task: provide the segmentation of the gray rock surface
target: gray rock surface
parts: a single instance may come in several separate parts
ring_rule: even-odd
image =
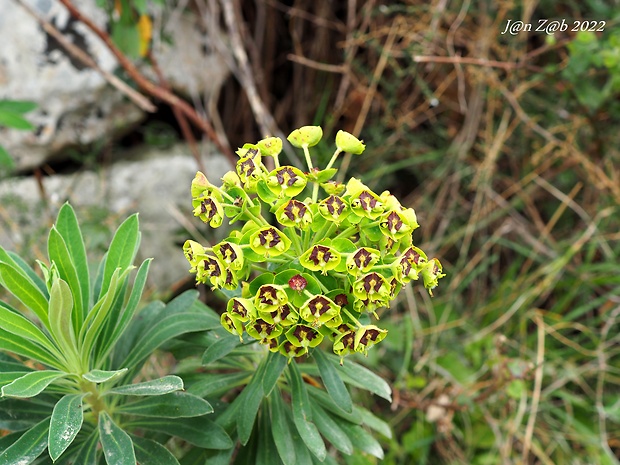
[[[165,150],[151,149],[141,154],[140,158],[120,162],[98,172],[86,171],[68,175],[56,175],[43,178],[43,186],[47,201],[43,201],[35,178],[11,179],[0,182],[0,243],[4,248],[22,253],[25,246],[30,248],[34,258],[45,257],[47,231],[59,208],[66,200],[76,208],[80,222],[93,209],[110,211],[108,215],[102,214],[107,228],[114,230],[124,218],[135,212],[139,213],[140,228],[142,235],[139,259],[154,257],[149,278],[149,284],[164,292],[173,284],[187,277],[188,266],[179,244],[185,237],[177,233],[185,227],[200,227],[200,222],[191,216],[190,184],[198,168],[196,162],[185,145],[181,144]],[[229,169],[228,161],[209,145],[203,145],[205,171],[215,184]]]
[[[130,129],[144,117],[144,113],[108,84],[98,72],[88,68],[65,52],[61,46],[44,32],[36,20],[14,0],[0,0],[0,99],[29,100],[38,103],[38,109],[26,115],[37,128],[33,133],[0,128],[0,141],[15,161],[18,169],[27,169],[39,166],[51,157],[62,158],[66,147],[88,144],[105,137],[109,139]],[[156,23],[161,22],[173,44],[155,38],[154,51],[163,73],[177,91],[196,97],[216,94],[229,73],[223,60],[211,52],[206,35],[197,28],[196,18],[182,14],[166,14],[155,11]],[[81,23],[74,20],[57,0],[25,0],[40,15],[53,24],[73,43],[89,53],[105,71],[114,72],[118,66],[116,60],[101,41]],[[107,19],[105,12],[96,7],[95,0],[83,0],[76,2],[81,11],[105,30]]]

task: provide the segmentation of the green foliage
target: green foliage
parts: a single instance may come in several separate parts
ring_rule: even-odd
[[[197,305],[195,293],[184,294],[166,305],[154,303],[158,311],[142,311],[140,321],[134,318],[145,285],[150,259],[140,265],[130,287],[130,276],[140,239],[137,215],[130,216],[117,230],[95,278],[91,282],[82,233],[72,208],[66,203],[61,209],[48,237],[48,263],[39,262],[43,279],[19,257],[0,248],[0,283],[19,303],[18,308],[0,301],[0,383],[2,391],[0,427],[16,432],[5,439],[0,446],[0,463],[33,463],[47,447],[49,458],[56,463],[99,463],[102,455],[109,465],[145,463],[173,464],[178,462],[170,452],[152,440],[160,435],[133,435],[141,425],[139,419],[146,416],[155,424],[171,424],[178,419],[195,419],[213,412],[211,405],[204,399],[183,391],[185,385],[180,377],[171,375],[139,382],[134,382],[148,357],[166,342],[182,334],[210,329],[218,319],[205,307]],[[183,438],[188,435],[188,426],[168,429],[166,434]],[[222,430],[218,430],[219,446],[231,441]]]
[[[14,129],[28,131],[35,128],[23,115],[35,109],[37,104],[26,101],[4,100],[0,100],[0,130],[4,127]],[[13,168],[15,163],[6,150],[0,144],[0,171]]]
[[[576,34],[575,39],[568,44],[570,58],[567,65],[562,72],[563,76],[573,84],[575,95],[581,104],[593,111],[598,109],[620,92],[620,33],[617,28],[612,28],[603,38],[599,38],[594,32],[582,31]]]

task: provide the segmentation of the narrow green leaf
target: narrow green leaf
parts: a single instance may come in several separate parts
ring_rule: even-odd
[[[275,386],[287,364],[288,358],[276,352],[270,352],[267,357],[262,383],[263,391],[265,396],[269,396]]]
[[[4,330],[28,340],[36,343],[44,348],[49,352],[58,352],[52,342],[36,325],[9,306],[3,302],[0,302],[0,325]]]
[[[96,383],[101,383],[106,382],[119,377],[126,373],[128,369],[124,367],[123,369],[110,371],[96,370],[92,370],[89,372],[82,375],[82,377],[88,381]]]
[[[191,313],[180,313],[169,315],[159,320],[152,326],[148,330],[134,345],[134,347],[121,366],[136,366],[162,344],[167,341],[182,334],[204,330],[210,328],[210,322],[201,315],[193,312]]]
[[[100,294],[100,296],[107,292],[110,283],[117,268],[126,269],[133,263],[134,258],[139,242],[138,216],[135,214],[126,219],[118,228],[111,242],[106,258],[102,284]]]
[[[324,442],[319,433],[316,427],[312,422],[312,411],[307,392],[300,372],[295,362],[291,362],[289,366],[292,394],[292,410],[294,423],[303,441],[311,452],[315,456],[321,461],[325,459],[327,452]]]
[[[162,445],[154,441],[136,436],[132,437],[134,445],[137,461],[142,464],[155,465],[179,465],[178,461],[171,452]]]
[[[87,317],[80,333],[79,339],[82,344],[82,350],[85,357],[89,357],[92,353],[97,337],[102,330],[107,317],[112,306],[119,293],[119,289],[130,270],[131,269],[127,269],[122,272],[120,268],[115,271],[113,275],[107,291],[95,305]]]
[[[317,405],[313,405],[313,414],[314,422],[321,434],[337,449],[345,454],[350,455],[353,451],[353,446],[349,438],[339,425],[343,421],[337,421]]]
[[[73,461],[73,464],[86,465],[97,465],[98,459],[98,454],[99,434],[98,429],[95,429],[81,445],[79,448]]]
[[[73,302],[72,308],[75,313],[75,322],[74,331],[78,331],[83,320],[85,311],[83,307],[82,294],[78,273],[65,241],[54,225],[50,230],[48,238],[48,254],[51,262],[55,265],[58,272],[58,276],[66,282],[71,291],[72,302]]]
[[[70,204],[66,203],[60,208],[56,222],[56,227],[61,236],[64,240],[77,274],[82,302],[82,309],[85,314],[90,305],[90,283],[89,270],[85,246],[81,230],[74,210]]]
[[[247,392],[243,404],[242,404],[237,416],[237,429],[239,440],[242,445],[246,445],[249,440],[256,418],[260,405],[264,397],[264,395],[260,378],[257,373],[251,382],[245,387],[244,392]]]
[[[6,398],[2,400],[0,411],[0,429],[12,431],[23,431],[30,428],[44,419],[49,418],[52,412],[53,406],[46,402],[42,402],[39,398],[24,399],[14,398]]]
[[[121,386],[116,387],[107,392],[122,395],[143,396],[157,396],[181,390],[184,388],[183,380],[177,376],[170,375],[161,378],[145,382]]]
[[[384,455],[383,449],[377,440],[361,426],[344,421],[338,423],[339,425],[345,433],[346,433],[354,447],[374,456],[380,459],[383,459]]]
[[[12,170],[16,166],[14,160],[2,145],[0,145],[0,172]]]
[[[295,446],[291,432],[292,426],[285,411],[285,407],[282,398],[282,394],[277,388],[269,398],[271,426],[273,438],[278,453],[284,465],[295,465],[296,461]]]
[[[9,112],[21,114],[27,113],[37,108],[37,103],[31,101],[13,100],[0,100],[0,112]]]
[[[61,368],[62,364],[46,350],[32,342],[2,329],[0,329],[0,350],[17,354],[40,362],[51,367],[57,368]]]
[[[32,372],[30,371],[19,371],[15,372],[0,372],[0,387],[11,383],[12,382],[28,373]]]
[[[391,389],[388,383],[370,370],[354,362],[347,360],[344,364],[338,368],[345,382],[378,395],[383,398],[391,402]],[[334,356],[330,356],[334,360],[338,359]]]
[[[200,397],[214,397],[226,392],[228,392],[241,385],[246,384],[250,376],[247,372],[237,372],[233,373],[205,373],[195,382],[188,387],[187,392],[189,392]]]
[[[54,381],[62,377],[66,376],[66,373],[53,370],[43,370],[31,372],[25,375],[2,388],[2,397],[18,397],[23,398],[34,397],[40,393]]]
[[[231,334],[227,333],[206,349],[202,357],[202,365],[207,365],[224,357],[234,350],[238,346],[241,344],[238,337]]]
[[[13,465],[29,465],[44,451],[48,444],[49,417],[36,425],[23,434],[20,438],[0,454],[0,464]]]
[[[43,280],[28,263],[17,254],[14,252],[10,251],[6,254],[12,259],[12,263],[6,262],[17,268],[25,274],[36,285],[46,298],[48,298],[48,292],[46,284]],[[6,261],[1,258],[0,256],[0,261]]]
[[[345,412],[352,412],[353,406],[352,400],[336,366],[335,367],[333,359],[327,357],[327,356],[322,350],[318,349],[313,351],[313,357],[317,364],[322,381],[327,391],[337,405],[338,404]],[[338,369],[340,366],[338,363]]]
[[[129,435],[118,426],[114,422],[107,412],[103,411],[99,416],[98,426],[100,441],[103,449],[105,460],[108,465],[136,465],[136,458],[132,440]]]
[[[204,417],[186,418],[177,419],[171,418],[154,418],[150,417],[131,421],[128,425],[134,428],[140,428],[158,432],[171,436],[176,436],[198,447],[209,449],[228,449],[234,446],[234,444],[230,437],[221,426],[208,418]]]
[[[57,277],[53,283],[50,292],[49,308],[50,330],[58,345],[65,355],[72,354],[77,355],[76,337],[72,323],[74,301],[71,290],[68,284],[63,280]]]
[[[48,300],[35,284],[24,274],[6,263],[0,262],[0,283],[21,302],[35,313],[45,327],[49,329],[49,322],[47,313],[48,307]]]
[[[308,384],[306,387],[313,403],[315,402],[320,404],[325,410],[339,417],[356,424],[362,424],[362,418],[359,412],[354,408],[352,413],[346,412],[339,407],[325,390],[317,388]]]
[[[392,438],[392,431],[388,423],[387,423],[378,417],[368,410],[362,407],[356,406],[355,410],[359,412],[362,418],[363,423],[372,429],[378,432],[384,436],[390,439]]]
[[[15,129],[22,130],[31,130],[35,127],[26,119],[19,114],[6,111],[0,111],[0,126],[4,126]]]
[[[55,406],[52,415],[49,429],[48,440],[48,451],[52,460],[55,462],[73,441],[81,429],[83,421],[83,408],[82,404],[83,394],[76,394],[74,395],[65,395]]]
[[[117,409],[119,413],[152,417],[165,417],[169,418],[194,417],[212,413],[213,409],[207,401],[201,398],[185,392],[174,392],[160,396],[150,397],[133,402],[124,404]]]
[[[152,259],[146,259],[140,266],[137,273],[129,299],[114,328],[112,335],[104,341],[106,344],[102,349],[98,357],[98,361],[102,361],[109,353],[128,327],[134,317],[143,292]]]
[[[277,449],[275,445],[271,427],[269,415],[267,411],[264,410],[260,412],[259,419],[259,425],[257,447],[255,465],[282,465]]]

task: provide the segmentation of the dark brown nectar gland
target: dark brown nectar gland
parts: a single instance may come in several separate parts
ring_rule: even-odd
[[[274,228],[270,228],[262,231],[258,234],[259,241],[262,246],[273,247],[277,246],[281,242],[281,238],[278,232]]]
[[[328,299],[322,296],[316,296],[308,303],[308,307],[311,311],[312,315],[318,318],[325,313],[330,309],[331,305]]]
[[[246,159],[240,162],[239,163],[239,168],[240,174],[242,174],[246,177],[250,177],[255,170],[256,172],[256,163],[254,163],[254,161],[251,157],[247,157]],[[248,153],[250,153],[250,150],[248,150]]]
[[[230,262],[234,262],[237,258],[238,257],[234,249],[230,244],[225,243],[221,245],[220,250],[221,255],[223,256],[226,261]]]
[[[382,283],[381,277],[378,273],[374,272],[367,275],[363,278],[363,284],[365,292],[370,294],[371,290],[378,293],[381,287]]]
[[[335,296],[334,300],[336,304],[342,307],[345,307],[347,304],[348,306],[348,299],[346,295],[347,294],[339,294]]]
[[[258,295],[260,303],[268,305],[276,305],[277,301],[277,293],[276,289],[270,286],[262,286],[259,291],[259,295]]]
[[[359,199],[362,208],[366,211],[370,211],[375,208],[377,204],[377,200],[367,191],[360,192]]]
[[[221,276],[222,272],[221,268],[219,264],[215,259],[211,258],[207,258],[205,259],[204,260],[204,265],[205,271],[207,271],[210,276],[217,277]]]
[[[337,217],[341,215],[345,207],[344,201],[340,198],[332,194],[324,201],[327,209],[330,215]]]
[[[360,343],[364,345],[368,345],[370,341],[371,342],[376,342],[378,337],[380,333],[377,329],[369,329],[364,332],[364,333],[360,340]]]
[[[312,250],[308,258],[309,260],[313,262],[315,266],[319,266],[320,263],[328,263],[332,255],[330,248],[326,246],[319,245],[315,245]]]
[[[317,333],[306,326],[300,325],[298,326],[297,326],[293,334],[300,341],[304,340],[311,341],[315,338],[317,337]]]
[[[286,186],[290,187],[290,186],[294,185],[298,178],[294,171],[289,167],[284,167],[276,173],[276,178],[278,183],[282,186]]]
[[[292,199],[294,200],[290,200],[284,209],[285,214],[290,221],[294,221],[299,218],[301,218],[307,213],[307,208],[305,204],[299,201]]]
[[[211,220],[215,216],[217,212],[217,207],[213,199],[207,198],[202,200],[200,204],[201,214],[205,215],[206,213],[207,222]]]
[[[415,264],[419,264],[420,257],[421,257],[419,253],[417,253],[414,249],[410,248],[404,252],[402,260],[406,260],[410,263]]]
[[[270,336],[274,331],[276,329],[275,326],[268,323],[262,319],[257,319],[253,326],[261,337],[266,338]]]
[[[357,251],[353,257],[353,260],[356,266],[361,269],[365,268],[370,262],[372,258],[372,257],[371,253],[364,249],[361,249]]]
[[[395,211],[391,211],[388,215],[385,221],[382,226],[393,233],[400,231],[403,225],[403,222],[400,216]]]
[[[245,318],[249,315],[248,314],[247,310],[243,304],[236,299],[233,299],[232,309],[231,307],[232,312],[239,315],[244,318]]]

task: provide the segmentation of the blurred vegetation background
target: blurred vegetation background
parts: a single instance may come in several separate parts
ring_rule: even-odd
[[[368,146],[362,158],[344,159],[349,175],[359,177],[377,192],[388,189],[417,211],[420,226],[413,241],[442,261],[446,275],[432,299],[419,285],[408,288],[394,307],[381,313],[382,323],[391,329],[388,338],[360,362],[387,378],[394,389],[394,403],[360,396],[359,400],[392,425],[393,438],[382,437],[388,465],[431,464],[615,464],[620,458],[620,132],[620,6],[617,2],[491,1],[266,0],[231,1],[236,19],[233,31],[222,16],[205,22],[237,35],[248,62],[244,69],[237,56],[229,57],[237,66],[222,90],[212,117],[221,120],[221,139],[234,148],[262,138],[267,129],[279,128],[284,134],[297,127],[312,124],[322,125],[329,141],[340,128],[359,135]],[[148,120],[135,142],[143,143],[163,132],[180,138],[182,133],[168,106],[160,103],[159,121]],[[197,16],[222,12],[214,0],[168,1],[165,8],[192,10]],[[542,20],[566,20],[567,30],[549,33],[534,30]],[[532,24],[532,30],[501,34],[510,20]],[[359,454],[346,459],[349,465],[374,464],[376,459]]]

